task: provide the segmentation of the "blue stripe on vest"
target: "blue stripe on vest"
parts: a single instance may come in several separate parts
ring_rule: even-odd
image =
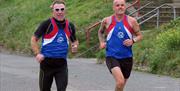
[[[45,57],[56,58],[62,58],[66,59],[67,58],[68,48],[68,42],[67,38],[63,29],[59,29],[57,35],[56,35],[54,40],[51,42],[43,46],[42,45],[41,52]],[[44,42],[43,40],[42,42]]]
[[[116,22],[115,28],[114,29],[110,38],[107,42],[106,52],[106,56],[109,56],[114,57],[118,59],[126,58],[131,57],[132,57],[133,53],[132,55],[132,46],[128,47],[124,45],[123,46],[123,41],[126,39],[130,39],[124,27],[124,25],[122,21],[120,22]]]

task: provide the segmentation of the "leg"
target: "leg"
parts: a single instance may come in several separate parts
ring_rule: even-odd
[[[49,70],[49,72],[43,71],[45,70],[40,69],[39,81],[40,91],[51,91],[51,87],[53,80],[53,76]]]
[[[122,59],[116,59],[112,57],[106,57],[106,64],[109,70],[112,74],[113,75],[116,82],[116,87],[115,91],[123,91],[123,89],[127,80],[129,77],[131,72],[132,66],[132,58]]]
[[[63,67],[56,72],[55,77],[56,85],[57,87],[57,91],[66,91],[66,89],[68,82],[68,70],[66,65],[65,67]]]
[[[124,77],[122,72],[121,71],[120,67],[115,67],[111,69],[112,74],[114,77],[116,82],[116,86],[115,91],[123,91],[124,86],[126,82],[125,78]]]
[[[115,70],[113,76],[116,77],[114,76],[118,77],[116,81],[117,83],[116,88],[118,88],[116,89],[121,88],[121,90],[116,90],[119,91],[123,91],[123,89],[130,75],[132,69],[133,61],[132,63],[132,58],[126,58],[124,59],[118,60],[119,64],[120,65],[116,67],[118,68],[113,67],[115,68],[112,68],[112,70]],[[122,83],[123,82],[124,83],[118,86],[118,83]],[[118,80],[124,80],[122,82],[120,81]],[[117,61],[116,59],[115,61]],[[120,77],[121,75],[121,79]]]

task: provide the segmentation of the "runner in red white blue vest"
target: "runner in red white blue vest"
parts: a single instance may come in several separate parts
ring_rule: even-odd
[[[51,87],[53,80],[54,79],[55,79],[57,90],[58,91],[66,91],[66,89],[68,82],[68,75],[67,60],[68,48],[70,43],[72,48],[71,48],[73,53],[77,52],[78,42],[75,35],[75,27],[73,23],[69,22],[69,20],[65,18],[65,13],[66,9],[65,4],[63,1],[54,1],[51,6],[52,10],[53,17],[50,18],[42,22],[35,32],[31,39],[31,43],[32,49],[35,55],[36,59],[40,64],[40,70],[39,83],[40,91],[51,91]],[[41,37],[42,38],[41,49],[39,49],[38,42],[38,41]]]
[[[126,7],[126,3],[125,0],[113,0],[113,6],[114,14],[110,16],[103,19],[101,23],[100,29],[99,29],[98,33],[100,44],[100,49],[105,48],[106,48],[106,64],[110,72],[111,72],[115,79],[116,83],[115,91],[123,91],[125,84],[130,75],[133,63],[133,58],[132,45],[142,39],[142,34],[141,34],[139,25],[136,20],[136,19],[132,17],[125,14]],[[104,35],[105,33],[105,37],[104,39]]]

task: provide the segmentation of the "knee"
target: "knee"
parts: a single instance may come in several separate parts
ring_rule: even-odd
[[[116,87],[119,88],[123,88],[125,84],[125,81],[123,80],[118,81],[116,83]]]

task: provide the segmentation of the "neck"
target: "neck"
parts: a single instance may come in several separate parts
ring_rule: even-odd
[[[115,18],[116,16],[117,21],[121,21],[123,19],[124,15],[125,14],[115,14]]]
[[[61,22],[65,21],[65,18],[61,19],[60,19],[53,17],[56,21],[60,21]]]

